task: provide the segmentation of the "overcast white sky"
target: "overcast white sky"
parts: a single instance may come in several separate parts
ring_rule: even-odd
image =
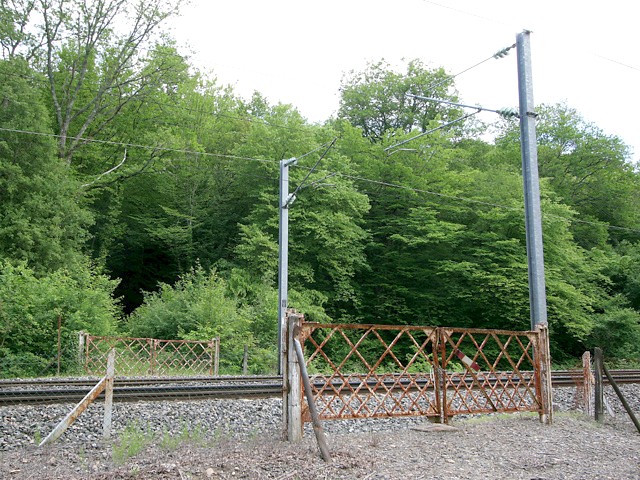
[[[443,66],[448,73],[456,74],[514,43],[516,34],[524,29],[531,29],[533,83],[535,104],[565,102],[607,133],[621,137],[634,150],[633,159],[640,160],[640,130],[637,125],[640,108],[640,46],[637,23],[640,16],[640,7],[630,0],[540,0],[527,2],[518,0],[268,0],[193,0],[180,19],[172,22],[176,39],[194,51],[193,63],[202,69],[212,71],[222,84],[232,84],[239,95],[248,98],[255,89],[274,102],[292,103],[309,121],[323,121],[335,113],[338,107],[340,79],[345,71],[363,69],[368,61],[386,60],[397,65],[404,59],[419,58],[431,67]],[[507,58],[489,61],[456,78],[461,101],[490,108],[517,107],[517,68],[514,49]],[[492,114],[483,114],[484,121],[492,121]]]

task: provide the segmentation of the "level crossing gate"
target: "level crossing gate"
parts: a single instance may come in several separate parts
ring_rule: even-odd
[[[448,422],[454,415],[508,412],[537,412],[545,423],[551,422],[551,396],[547,330],[544,326],[535,331],[516,331],[394,325],[323,324],[305,322],[301,316],[292,322],[289,334],[303,345],[305,361],[316,406],[321,420],[419,416],[431,417],[436,421]],[[311,421],[307,406],[300,402],[301,421]]]

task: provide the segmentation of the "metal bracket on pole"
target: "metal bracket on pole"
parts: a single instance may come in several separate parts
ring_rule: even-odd
[[[288,209],[293,203],[296,199],[297,198],[295,194],[292,193],[288,195],[286,200],[284,204],[282,206],[283,209]]]

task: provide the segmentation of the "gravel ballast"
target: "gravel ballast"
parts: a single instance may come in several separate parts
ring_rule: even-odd
[[[114,404],[112,440],[102,440],[102,404],[94,404],[54,445],[40,448],[35,445],[70,411],[71,405],[0,407],[0,479],[149,478],[160,479],[233,478],[330,479],[355,478],[388,479],[402,478],[447,479],[485,478],[524,479],[640,479],[640,436],[608,386],[606,392],[609,405],[615,414],[600,425],[574,408],[573,388],[554,389],[555,418],[552,427],[540,424],[537,415],[523,414],[455,417],[452,422],[453,429],[437,429],[422,418],[324,422],[333,461],[327,464],[321,460],[311,427],[306,425],[304,440],[296,445],[281,441],[281,408],[279,399],[229,400],[204,400],[189,402],[121,403]],[[640,411],[640,385],[623,385],[623,392],[636,413]],[[140,447],[140,451],[123,453],[130,444]]]

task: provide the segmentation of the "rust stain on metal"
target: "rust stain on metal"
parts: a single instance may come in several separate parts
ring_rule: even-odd
[[[419,415],[440,418],[445,422],[453,415],[474,413],[532,411],[542,413],[544,409],[541,386],[541,355],[533,350],[540,344],[538,332],[387,325],[328,324],[302,323],[301,338],[306,351],[306,363],[309,370],[316,373],[311,377],[311,387],[322,419],[370,418]]]

